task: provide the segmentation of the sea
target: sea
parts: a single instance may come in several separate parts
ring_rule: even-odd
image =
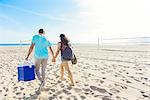
[[[0,46],[29,46],[31,44],[13,44],[9,43],[11,44],[0,44]]]
[[[10,43],[8,44],[0,44],[0,47],[7,46],[28,46],[32,44],[29,43],[23,44],[17,43],[13,44],[15,43]],[[58,43],[51,43],[52,45],[56,45]]]

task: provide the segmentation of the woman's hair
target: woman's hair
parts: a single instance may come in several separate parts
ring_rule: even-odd
[[[65,44],[63,45],[68,45],[69,41],[64,34],[60,34],[60,37],[61,43]]]

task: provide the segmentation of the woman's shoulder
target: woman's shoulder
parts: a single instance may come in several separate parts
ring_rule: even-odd
[[[60,46],[62,43],[60,42],[56,43]]]
[[[61,42],[58,42],[58,44],[61,44]]]

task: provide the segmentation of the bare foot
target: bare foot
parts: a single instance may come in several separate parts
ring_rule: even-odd
[[[68,81],[71,81],[70,77],[68,77]]]
[[[72,86],[75,86],[74,83],[69,84]]]
[[[61,77],[61,80],[64,81],[64,79],[65,78]]]

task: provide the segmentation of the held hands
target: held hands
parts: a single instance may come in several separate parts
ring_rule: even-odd
[[[25,60],[28,61],[28,57],[26,57]]]
[[[56,62],[56,58],[54,56],[52,59],[52,62]]]

